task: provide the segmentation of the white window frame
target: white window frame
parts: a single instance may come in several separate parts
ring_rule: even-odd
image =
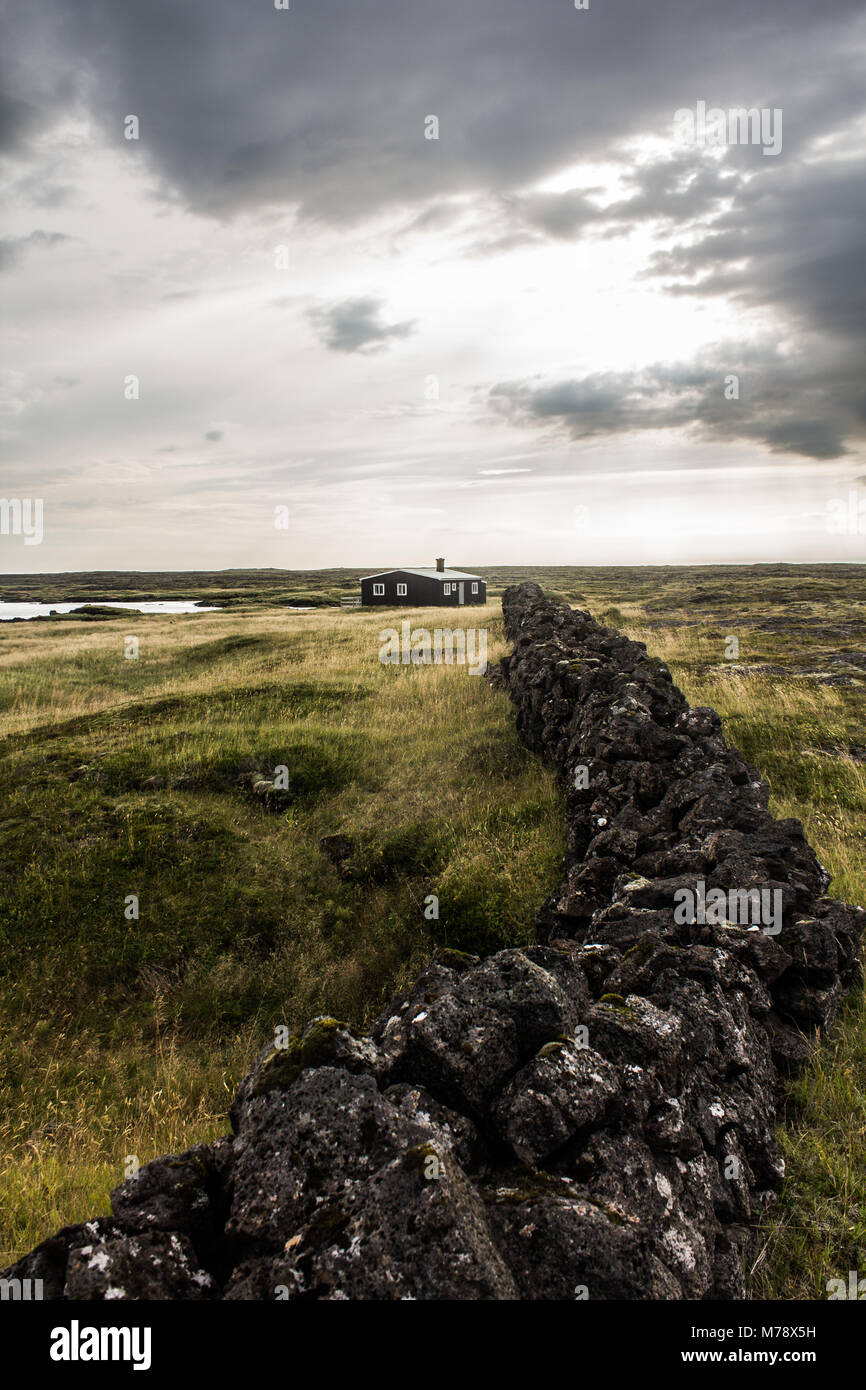
[[[407,583],[401,583],[397,582],[397,597],[403,597],[407,596]]]
[[[373,583],[373,596],[384,596],[385,592],[385,587],[384,583]]]
[[[471,593],[474,595],[478,594],[478,583],[473,581],[471,588]]]
[[[443,592],[444,596],[450,596],[451,592],[452,586],[450,582],[444,582],[443,585]]]

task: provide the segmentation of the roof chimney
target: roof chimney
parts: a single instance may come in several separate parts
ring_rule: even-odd
[[[445,563],[444,558],[436,558],[436,568],[437,572],[444,572],[445,567]]]

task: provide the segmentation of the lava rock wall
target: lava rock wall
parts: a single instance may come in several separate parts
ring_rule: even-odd
[[[781,1184],[782,1166],[772,1137],[781,1074],[802,1063],[856,975],[862,912],[825,896],[829,881],[795,820],[773,820],[762,778],[724,740],[714,711],[689,708],[666,668],[637,644],[525,584],[506,591],[502,606],[513,653],[500,664],[523,739],[555,766],[565,791],[568,828],[565,880],[539,914],[540,945],[480,959],[445,951],[362,1037],[334,1019],[317,1018],[283,1047],[266,1046],[238,1090],[231,1112],[233,1136],[148,1164],[112,1193],[112,1216],[63,1229],[4,1273],[6,1278],[41,1279],[46,1299],[691,1299],[740,1297],[753,1222]],[[695,911],[686,922],[674,907],[685,889],[699,901],[715,887],[728,895],[756,889],[778,895],[780,917],[770,930]]]

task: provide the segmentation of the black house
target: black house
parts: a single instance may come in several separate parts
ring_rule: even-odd
[[[438,558],[435,568],[400,568],[361,578],[361,601],[363,606],[378,605],[393,607],[418,606],[456,606],[486,604],[486,582],[477,575],[446,569],[444,559]]]

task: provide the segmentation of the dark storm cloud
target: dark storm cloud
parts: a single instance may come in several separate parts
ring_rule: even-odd
[[[382,319],[383,302],[373,297],[361,297],[346,300],[336,304],[311,310],[308,316],[324,345],[333,351],[346,353],[380,351],[392,340],[405,338],[415,330],[412,320],[389,324]]]
[[[724,294],[750,307],[773,305],[803,326],[858,340],[861,354],[866,336],[866,241],[862,232],[866,218],[866,152],[862,148],[828,164],[781,166],[761,179],[739,184],[733,206],[716,217],[693,244],[655,255],[650,272],[664,281],[669,291],[685,294]]]
[[[14,0],[0,0],[0,157],[27,155],[34,138],[68,115],[83,93],[83,76],[86,65],[78,55],[65,50],[61,32],[61,0],[52,0],[49,5],[23,7]]]
[[[516,424],[548,427],[577,441],[658,429],[682,429],[706,439],[747,440],[767,446],[773,453],[792,453],[821,460],[846,454],[845,438],[866,438],[866,423],[862,411],[862,389],[856,368],[842,357],[817,367],[808,352],[787,358],[770,344],[755,345],[747,351],[728,343],[690,364],[655,364],[636,372],[595,374],[556,382],[503,382],[491,389],[488,399],[491,409]],[[859,417],[857,406],[858,387],[861,393]],[[739,396],[734,398],[734,376]]]
[[[25,101],[11,97],[0,89],[0,150],[6,152],[15,150],[20,147],[28,133],[35,129],[37,122],[37,113],[33,107]]]
[[[662,233],[670,227],[684,227],[699,219],[708,220],[721,212],[743,181],[739,172],[725,164],[698,160],[692,149],[670,158],[658,159],[622,173],[625,196],[606,203],[599,201],[600,188],[506,195],[500,198],[485,228],[485,234],[471,249],[476,253],[487,254],[550,238],[558,240],[575,240],[586,234],[620,235],[642,222],[654,222]]]
[[[619,235],[642,223],[674,241],[645,270],[669,295],[725,296],[797,333],[797,352],[762,351],[757,359],[733,343],[724,362],[652,367],[628,377],[587,376],[555,387],[516,383],[495,387],[490,400],[516,421],[546,422],[577,436],[673,426],[824,458],[840,453],[864,430],[864,161],[803,162],[809,143],[840,129],[862,109],[863,0],[838,0],[829,8],[807,0],[739,0],[695,5],[693,0],[595,0],[585,13],[561,0],[293,0],[289,11],[275,11],[270,0],[161,0],[119,5],[115,0],[47,0],[29,9],[0,0],[9,29],[0,92],[0,144],[20,154],[34,132],[83,108],[100,124],[108,139],[158,178],[164,196],[221,219],[278,205],[348,230],[386,208],[408,209],[408,225],[421,234],[447,224],[450,196],[468,194],[485,230],[467,249],[489,255],[533,242]],[[785,112],[781,155],[766,159],[756,147],[730,148],[717,163],[692,150],[637,162],[622,144],[639,136],[671,136],[674,111],[700,101],[723,107],[769,105]],[[412,331],[412,324],[384,322],[379,300],[360,298],[312,311],[313,324],[334,352],[374,352]],[[623,194],[604,207],[592,188],[542,194],[533,187],[547,174],[593,159],[614,162],[622,169]],[[742,400],[718,405],[719,378],[743,366]],[[125,115],[141,120],[140,141],[123,141]],[[439,140],[424,140],[425,116],[439,117]],[[8,261],[28,238],[0,242]]]
[[[491,394],[491,404],[518,419],[557,420],[571,436],[691,426],[706,436],[751,438],[777,451],[828,459],[846,453],[850,444],[866,440],[866,185],[866,152],[843,145],[826,160],[784,162],[755,174],[735,148],[710,167],[697,166],[690,151],[644,165],[628,176],[628,196],[602,208],[569,194],[511,199],[499,219],[499,234],[517,244],[542,234],[577,238],[590,233],[609,235],[648,219],[678,238],[674,247],[653,254],[644,276],[660,283],[666,293],[700,300],[719,295],[747,310],[768,312],[798,349],[782,354],[766,344],[757,356],[729,344],[701,390],[702,365],[693,382],[677,379],[683,370],[657,366],[635,376],[585,378],[548,387],[499,386]],[[736,370],[744,363],[751,390],[738,409],[719,409],[717,383],[723,373]]]
[[[289,11],[229,0],[160,0],[118,6],[115,0],[44,0],[32,15],[19,6],[10,37],[32,51],[37,33],[43,63],[63,58],[66,73],[81,73],[79,87],[111,139],[121,141],[123,117],[135,113],[141,121],[140,151],[192,207],[221,214],[260,203],[293,202],[306,215],[342,222],[389,204],[424,204],[460,189],[518,190],[547,170],[609,151],[624,136],[668,130],[675,109],[701,98],[727,106],[745,101],[794,107],[786,131],[786,149],[796,148],[813,129],[815,114],[844,104],[858,80],[855,54],[846,52],[846,22],[858,16],[858,0],[837,0],[832,23],[812,0],[778,0],[769,11],[747,0],[697,6],[689,0],[609,0],[581,13],[565,0],[437,0],[294,0]],[[26,86],[7,95],[13,127],[18,105],[29,100]],[[424,117],[439,117],[439,140],[424,140]],[[815,68],[833,63],[832,85],[813,81]]]

